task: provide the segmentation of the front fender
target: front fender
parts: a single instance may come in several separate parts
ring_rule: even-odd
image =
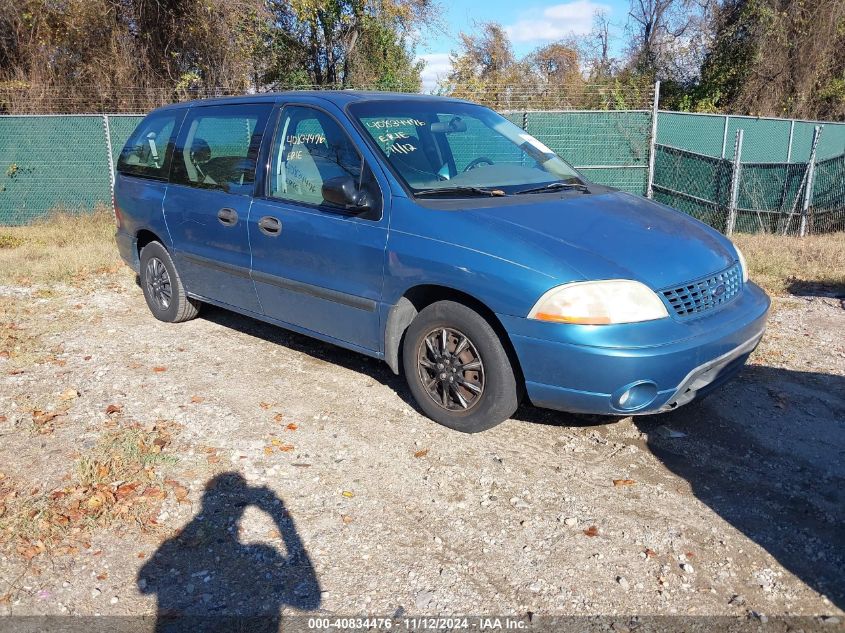
[[[423,285],[441,286],[467,294],[481,302],[493,312],[516,316],[525,316],[539,297],[558,281],[555,276],[489,253],[427,237],[391,230],[386,257],[386,269],[383,300],[392,306],[412,287]]]

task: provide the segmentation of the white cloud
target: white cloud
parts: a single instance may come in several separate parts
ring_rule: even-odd
[[[430,54],[421,55],[417,58],[426,62],[425,66],[421,74],[422,80],[422,93],[428,93],[435,89],[439,81],[446,78],[452,68],[449,53],[434,53]]]
[[[526,17],[504,28],[513,42],[534,42],[558,40],[570,34],[581,35],[588,33],[592,29],[593,17],[596,11],[612,12],[610,6],[588,0],[573,0],[575,1],[549,6],[541,11],[537,10],[528,11]]]

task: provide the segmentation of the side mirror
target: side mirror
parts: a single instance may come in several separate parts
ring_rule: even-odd
[[[323,199],[327,202],[350,212],[360,212],[368,210],[371,206],[371,202],[366,191],[359,189],[355,179],[350,176],[340,176],[323,181],[322,192]]]

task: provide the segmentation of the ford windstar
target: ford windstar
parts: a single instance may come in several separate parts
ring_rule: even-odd
[[[203,304],[213,304],[380,359],[404,377],[420,409],[437,422],[466,433],[488,429],[511,416],[525,396],[536,406],[564,411],[616,415],[649,414],[673,410],[713,390],[738,372],[763,335],[770,300],[749,278],[743,255],[725,236],[689,216],[658,203],[591,182],[542,142],[491,110],[462,100],[428,96],[340,91],[287,93],[207,100],[158,108],[143,119],[119,156],[115,189],[117,240],[122,257],[137,273],[147,303],[155,318],[175,324],[195,317]]]

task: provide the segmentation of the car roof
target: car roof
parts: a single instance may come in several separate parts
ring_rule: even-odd
[[[247,104],[268,102],[273,103],[289,97],[304,97],[319,98],[341,107],[353,102],[368,101],[399,100],[438,102],[465,102],[464,100],[448,97],[411,93],[347,90],[304,90],[300,91],[292,91],[274,92],[201,99],[177,103],[161,107],[156,111],[210,105],[235,105],[240,103]]]

